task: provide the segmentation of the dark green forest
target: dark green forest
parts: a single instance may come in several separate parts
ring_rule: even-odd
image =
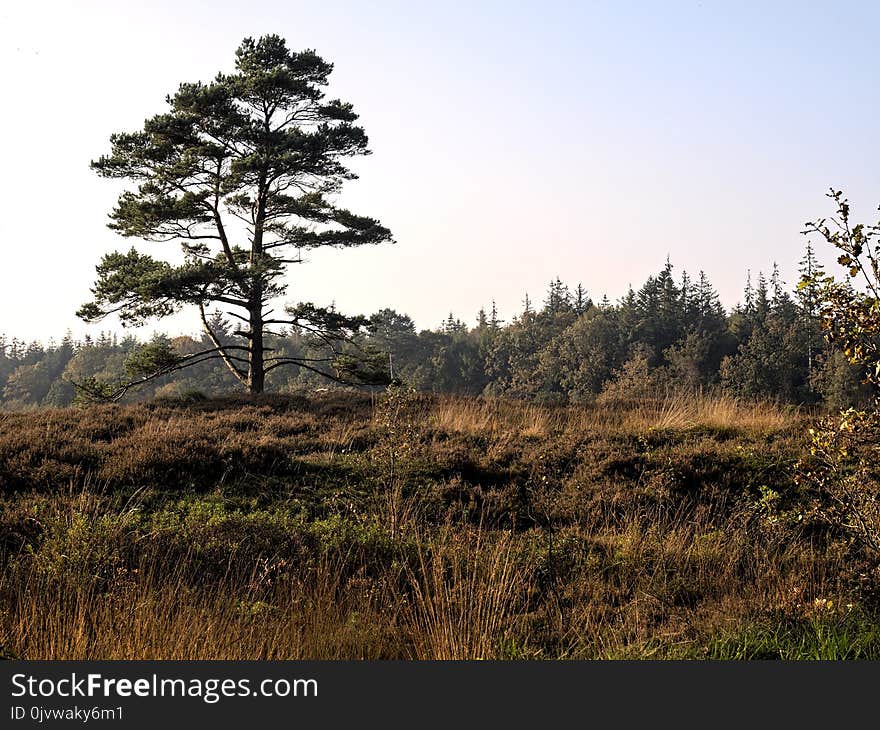
[[[451,315],[436,329],[418,331],[409,316],[387,308],[373,314],[348,345],[352,355],[367,353],[389,371],[388,375],[418,391],[443,394],[502,396],[553,404],[590,402],[604,394],[635,399],[671,389],[719,389],[731,395],[835,409],[866,403],[872,394],[862,382],[864,373],[823,339],[817,311],[817,293],[811,285],[793,289],[781,281],[775,264],[770,275],[748,275],[741,303],[727,312],[706,275],[677,274],[669,262],[655,275],[617,301],[592,298],[583,285],[570,286],[557,279],[550,283],[540,303],[525,297],[521,311],[505,322],[493,304],[478,313],[471,324]],[[0,391],[4,408],[60,407],[87,400],[78,383],[123,383],[144,345],[164,345],[181,355],[199,352],[211,344],[206,337],[159,335],[146,344],[133,335],[102,334],[77,341],[69,334],[58,342],[28,343],[0,336]],[[310,358],[319,361],[326,355],[323,341],[302,328],[286,328],[267,336],[267,344],[277,356],[296,358],[304,363],[268,372],[267,389],[277,392],[307,392],[323,388],[346,387],[308,368]],[[125,393],[124,402],[156,397],[206,397],[239,391],[243,387],[216,358],[163,376]],[[229,321],[216,311],[209,325],[226,342],[234,337]],[[800,265],[802,275],[812,275],[817,264],[809,244]]]

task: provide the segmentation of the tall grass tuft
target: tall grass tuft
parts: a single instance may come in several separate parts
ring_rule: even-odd
[[[413,658],[451,660],[496,658],[506,634],[513,631],[519,615],[523,611],[530,586],[530,578],[525,568],[514,559],[511,539],[505,534],[491,541],[481,532],[463,539],[444,533],[419,546],[417,567],[408,571],[410,597],[400,596],[403,622],[413,639]]]

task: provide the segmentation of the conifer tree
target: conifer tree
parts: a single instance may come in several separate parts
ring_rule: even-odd
[[[588,308],[592,305],[592,301],[590,300],[586,290],[581,283],[578,283],[575,291],[573,305],[574,311],[577,316],[584,314]]]
[[[812,381],[814,369],[814,352],[818,340],[817,333],[819,326],[819,303],[821,294],[818,282],[825,274],[816,262],[811,242],[808,239],[804,254],[799,266],[800,281],[797,291],[797,296],[805,326],[807,342],[807,359],[808,379]]]
[[[124,324],[140,324],[154,317],[164,317],[189,304],[197,309],[211,348],[183,357],[162,347],[145,354],[132,368],[144,380],[209,359],[220,358],[251,394],[263,392],[267,372],[290,363],[340,380],[358,374],[358,364],[342,352],[342,344],[364,325],[363,318],[349,317],[309,303],[288,307],[285,316],[272,315],[271,302],[286,292],[285,274],[289,265],[302,262],[302,252],[321,247],[346,248],[392,240],[389,231],[376,220],[338,208],[331,199],[354,174],[346,165],[347,158],[369,154],[367,137],[350,103],[325,99],[324,88],[334,67],[312,51],[291,52],[282,38],[270,34],[257,40],[246,38],[236,52],[235,72],[221,73],[210,83],[184,83],[167,99],[169,110],[146,120],[142,130],[111,135],[111,151],[91,164],[100,176],[133,182],[137,186],[122,193],[110,216],[110,227],[124,236],[181,246],[186,260],[177,266],[137,251],[107,254],[98,266],[93,300],[78,310],[83,320],[92,321],[116,312]],[[330,350],[325,357],[304,360],[273,354],[266,342],[272,326],[301,328]],[[242,324],[234,331],[235,343],[225,343],[212,327],[209,310],[221,307]]]
[[[492,304],[490,317],[489,322],[489,327],[492,332],[497,332],[500,328],[503,321],[499,318],[496,304],[495,300],[492,300]]]

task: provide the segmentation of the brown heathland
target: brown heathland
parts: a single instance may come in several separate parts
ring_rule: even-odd
[[[810,520],[793,481],[795,464],[805,456],[807,416],[773,406],[710,396],[668,396],[640,402],[552,408],[507,401],[431,398],[401,392],[377,397],[354,394],[138,404],[0,414],[0,547],[2,553],[0,647],[7,655],[28,658],[337,658],[880,657],[880,633],[874,628],[873,567],[848,541]]]

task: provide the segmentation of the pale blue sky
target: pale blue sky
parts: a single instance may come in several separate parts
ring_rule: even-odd
[[[100,331],[75,319],[102,253],[132,245],[104,227],[119,188],[89,172],[88,161],[107,150],[110,133],[138,128],[145,118],[164,110],[164,97],[182,81],[205,79],[232,67],[233,53],[243,36],[278,32],[294,49],[313,48],[336,65],[329,93],[354,103],[375,153],[356,164],[362,177],[341,196],[346,207],[381,219],[395,234],[397,245],[315,253],[291,273],[290,299],[336,304],[345,311],[369,313],[386,306],[411,314],[419,327],[436,327],[450,310],[469,323],[493,297],[506,320],[518,311],[525,291],[538,302],[550,278],[583,283],[593,296],[617,298],[661,267],[668,253],[678,272],[705,270],[729,307],[739,300],[747,269],[768,271],[775,259],[790,284],[805,240],[798,234],[805,220],[830,212],[824,193],[830,185],[845,188],[859,217],[874,219],[880,198],[876,35],[880,19],[879,3],[603,2],[246,2],[44,2],[5,4],[0,9],[0,76],[3,86],[0,240],[4,251],[0,284],[0,332],[27,338]],[[195,318],[182,317],[140,330],[195,331]],[[161,246],[140,243],[141,250],[161,254]]]

